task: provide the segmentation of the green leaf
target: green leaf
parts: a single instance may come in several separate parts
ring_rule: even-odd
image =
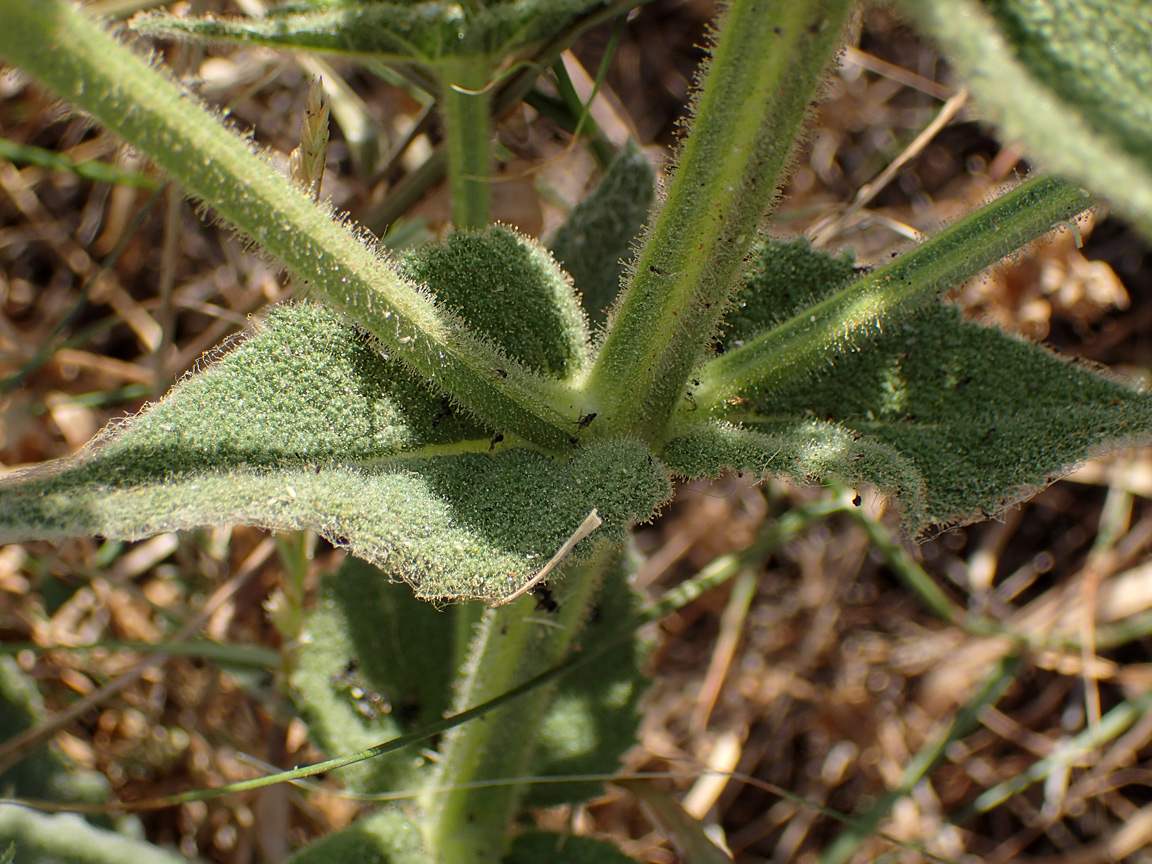
[[[122,539],[205,525],[245,523],[276,529],[310,528],[409,581],[421,597],[441,599],[496,598],[509,594],[554,553],[594,507],[605,521],[596,538],[620,541],[633,521],[645,519],[671,494],[662,467],[637,442],[599,440],[578,448],[573,423],[571,457],[556,461],[534,450],[508,446],[395,361],[382,356],[376,342],[337,314],[312,304],[276,307],[250,337],[213,366],[179,384],[170,395],[75,459],[11,478],[1,485],[0,536],[56,538],[94,533]],[[567,278],[540,246],[504,228],[458,235],[399,262],[406,275],[435,291],[438,300],[492,342],[491,350],[549,376],[577,376],[587,360],[585,320]],[[485,373],[495,379],[508,372],[497,364]]]
[[[905,522],[915,530],[927,522],[925,482],[917,464],[886,442],[864,436],[845,425],[796,416],[736,425],[715,421],[688,427],[666,446],[660,457],[673,472],[688,477],[707,476],[716,477],[726,470],[748,471],[761,476],[784,476],[801,486],[832,480],[852,487],[870,485],[899,500],[905,512]]]
[[[759,243],[754,250],[751,264],[732,307],[725,313],[718,348],[722,352],[733,350],[762,333],[784,323],[821,302],[848,284],[858,275],[851,254],[846,253],[837,257],[813,251],[806,239],[789,241],[771,241]]]
[[[359,2],[307,4],[318,8],[284,11],[257,19],[217,18],[187,19],[160,12],[139,16],[132,21],[133,29],[146,35],[203,39],[347,55],[386,62],[417,62],[434,65],[440,58],[469,55],[490,55],[496,57],[528,49],[563,31],[575,19],[606,4],[606,0],[522,0],[485,4],[465,4],[429,0],[405,3]]]
[[[1148,49],[1152,42],[1152,9],[1142,0],[1111,0],[1099,2],[1060,0],[990,0],[985,5],[1034,79],[1042,81],[1084,116],[1091,126],[1108,134],[1148,164],[1152,164],[1152,59]]]
[[[396,364],[383,359],[359,332],[319,306],[301,305],[277,308],[255,334],[206,371],[192,377],[105,442],[89,448],[76,459],[6,478],[0,486],[0,539],[51,539],[92,534],[128,539],[204,525],[251,524],[279,530],[308,528],[405,578],[421,597],[442,599],[499,598],[515,589],[555,552],[594,507],[605,521],[594,539],[620,542],[633,522],[646,519],[670,494],[667,477],[642,444],[628,440],[596,440],[571,449],[571,457],[560,462],[533,450],[494,444],[469,421],[442,417],[443,401]]]
[[[50,87],[72,99],[153,158],[219,213],[284,264],[316,297],[349,314],[416,373],[468,405],[473,412],[558,456],[568,451],[569,427],[587,407],[576,403],[578,395],[562,383],[534,375],[514,365],[497,373],[503,356],[475,339],[459,321],[438,309],[429,295],[403,278],[370,240],[334,218],[330,209],[319,206],[253,150],[251,143],[231,130],[65,0],[1,0],[13,26],[0,29],[0,50],[10,62],[22,63]],[[45,53],[31,46],[50,43],[57,54],[71,58],[66,64],[44,62]]]
[[[391,580],[386,572],[349,556],[337,572],[322,577],[319,603],[307,615],[303,639],[291,680],[300,712],[308,722],[310,734],[327,753],[336,756],[366,748],[440,718],[449,704],[451,677],[455,666],[454,607],[443,611],[416,599],[408,586]],[[414,751],[401,751],[348,766],[339,774],[349,789],[361,794],[382,793],[416,785],[416,776],[424,761]]]
[[[865,352],[845,356],[831,370],[790,391],[764,395],[754,410],[780,415],[809,410],[888,445],[912,462],[925,479],[925,520],[938,523],[963,522],[986,518],[1033,494],[1076,463],[1103,449],[1147,440],[1152,423],[1152,399],[1131,386],[1088,365],[1074,363],[994,329],[962,321],[959,310],[944,305],[893,328]]]
[[[1152,5],[1141,0],[920,0],[905,0],[905,5],[939,46],[970,88],[980,109],[1008,138],[1022,142],[1046,169],[1071,178],[1106,196],[1152,236],[1152,52]]]
[[[396,808],[388,808],[358,820],[343,830],[323,838],[303,848],[289,859],[289,864],[427,864],[428,858],[419,829],[413,820]]]
[[[587,666],[562,678],[551,706],[541,726],[533,774],[539,778],[613,773],[619,769],[621,755],[635,744],[640,717],[639,703],[649,683],[642,669],[648,646],[637,638],[626,641],[595,664]],[[630,569],[622,551],[607,569],[592,617],[579,637],[581,645],[593,647],[635,625],[637,599],[629,584]],[[525,803],[536,808],[583,801],[604,793],[602,781],[566,781],[562,783],[534,783],[529,788]]]
[[[499,225],[482,232],[459,232],[449,235],[443,243],[411,254],[402,261],[402,271],[409,280],[425,286],[478,334],[499,345],[533,372],[563,379],[578,376],[589,360],[587,324],[569,277],[537,242]]]
[[[27,753],[15,764],[0,776],[1,795],[60,802],[79,802],[96,803],[106,798],[108,787],[106,779],[97,773],[80,769],[63,756],[54,746],[44,744]],[[22,671],[12,657],[0,657],[0,741],[9,741],[45,719],[44,704],[33,678]],[[89,821],[106,826],[113,824],[108,817],[97,817]]]
[[[904,502],[906,522],[911,529],[989,517],[1032,493],[1076,463],[1107,447],[1147,440],[1152,419],[1152,401],[1141,391],[1091,366],[1071,362],[1000,331],[963,321],[958,309],[938,305],[910,317],[897,318],[848,344],[823,347],[823,359],[801,376],[779,378],[773,386],[746,390],[732,399],[726,416],[740,426],[686,423],[661,456],[678,473],[716,473],[722,465],[810,480],[832,477],[854,486],[866,481]],[[854,275],[849,258],[831,259],[798,243],[767,246],[730,320],[721,348],[733,350],[835,294]]]
[[[603,324],[607,317],[607,310],[616,298],[635,242],[646,220],[655,197],[655,179],[651,164],[638,146],[630,140],[611,164],[596,188],[574,208],[551,242],[550,247],[558,262],[571,276],[582,296],[584,308],[594,323]]]
[[[504,864],[635,864],[634,860],[628,857],[610,842],[593,838],[536,831],[521,833],[514,839],[511,850],[503,860]]]
[[[1050,231],[1057,224],[1074,218],[1092,204],[1084,189],[1047,177],[1036,177],[1024,183],[882,267],[866,272],[842,288],[840,280],[848,261],[812,266],[812,273],[796,267],[800,248],[784,259],[785,279],[774,275],[780,246],[763,247],[759,269],[761,278],[747,283],[741,295],[747,325],[758,324],[762,331],[743,333],[740,346],[730,339],[723,353],[704,364],[693,379],[694,398],[683,398],[678,410],[682,423],[700,422],[704,417],[728,418],[744,393],[785,390],[831,364],[841,355],[865,351],[875,336],[886,332],[916,311],[937,304],[939,295]],[[791,278],[809,278],[809,287],[788,287]],[[699,418],[690,416],[703,406]]]

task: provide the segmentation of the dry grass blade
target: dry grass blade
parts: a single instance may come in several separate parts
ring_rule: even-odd
[[[528,594],[545,581],[549,575],[567,556],[576,545],[599,527],[602,523],[597,510],[593,509],[581,524],[565,542],[550,560],[520,588],[508,595],[490,604],[490,609],[506,605]]]
[[[745,569],[734,580],[728,604],[720,618],[720,631],[716,646],[690,721],[690,728],[693,734],[699,736],[704,732],[736,651],[737,643],[741,637],[757,584],[757,572]]]
[[[628,790],[641,801],[652,815],[653,820],[671,839],[685,860],[700,864],[730,864],[732,859],[708,837],[703,825],[689,814],[673,797],[657,789],[649,781],[639,780],[617,779],[614,783]]]
[[[894,179],[903,167],[913,160],[942,129],[955,118],[967,102],[968,92],[966,88],[962,88],[948,99],[935,118],[874,180],[860,187],[851,204],[827,226],[815,225],[810,231],[813,248],[821,248],[840,234],[856,214],[865,207]]]

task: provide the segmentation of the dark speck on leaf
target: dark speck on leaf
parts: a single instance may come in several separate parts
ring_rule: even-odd
[[[453,409],[449,399],[445,396],[442,400],[440,409],[434,414],[430,425],[434,428],[446,419],[450,418],[453,414]]]
[[[419,718],[420,710],[420,706],[414,697],[407,696],[399,706],[396,712],[396,716],[403,725],[412,725]]]
[[[557,613],[560,609],[560,605],[556,600],[551,590],[544,582],[534,587],[531,592],[536,600],[536,609],[551,614]]]

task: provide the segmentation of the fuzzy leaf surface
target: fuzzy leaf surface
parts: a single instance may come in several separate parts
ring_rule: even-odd
[[[1146,394],[1086,364],[1077,364],[995,329],[963,321],[958,309],[942,305],[893,328],[867,351],[843,357],[834,369],[808,382],[803,392],[764,394],[757,401],[759,411],[787,413],[808,409],[888,445],[911,461],[924,476],[926,521],[942,523],[986,518],[1030,495],[1080,461],[1105,448],[1147,440],[1152,426],[1152,402]]]
[[[871,485],[900,500],[911,526],[917,528],[926,522],[924,477],[912,461],[882,440],[866,438],[845,425],[802,416],[781,417],[768,421],[736,424],[715,420],[686,426],[663,450],[661,458],[674,473],[690,477],[705,475],[716,478],[728,468],[768,476],[784,476],[801,486],[831,480],[850,486]]]
[[[641,444],[624,440],[575,443],[568,459],[555,460],[529,448],[510,446],[406,370],[397,358],[383,356],[377,343],[338,314],[312,304],[277,306],[251,336],[209,368],[184,380],[167,397],[71,461],[50,465],[0,482],[0,537],[53,539],[88,534],[130,538],[205,525],[248,523],[274,529],[309,528],[407,580],[421,597],[439,599],[498,598],[512,592],[554,553],[595,506],[605,523],[596,537],[621,540],[632,521],[645,519],[671,494],[666,475]],[[543,376],[562,379],[578,374],[587,361],[586,323],[568,278],[541,247],[507,229],[496,228],[480,233],[463,233],[397,262],[408,278],[418,281],[497,350]],[[485,371],[490,376],[527,373],[510,365]]]
[[[481,232],[457,232],[448,236],[443,243],[412,253],[403,260],[401,268],[407,278],[428,288],[438,299],[469,324],[473,331],[502,347],[532,371],[564,380],[581,373],[590,358],[586,320],[570,279],[541,245],[505,227],[495,226]]]
[[[670,494],[668,478],[642,445],[628,440],[599,441],[573,448],[570,460],[556,461],[531,449],[491,445],[489,434],[455,413],[445,417],[443,400],[393,361],[385,360],[355,328],[315,305],[277,307],[255,334],[207,370],[188,379],[113,436],[74,459],[7,478],[0,486],[0,537],[54,539],[92,534],[129,539],[204,525],[251,524],[279,530],[309,528],[407,580],[421,597],[446,599],[497,598],[515,589],[555,552],[594,506],[605,521],[598,538],[622,540],[630,523],[647,518]]]
[[[626,855],[612,843],[594,838],[538,831],[530,831],[518,835],[513,841],[511,850],[503,860],[503,864],[634,864],[634,860]]]
[[[15,849],[13,864],[186,864],[190,858],[179,853],[112,831],[96,827],[75,813],[46,814],[21,806],[0,803],[0,848],[7,850],[10,845]]]
[[[249,44],[354,56],[388,62],[413,62],[434,65],[440,58],[471,55],[501,56],[522,51],[553,37],[578,17],[606,4],[604,0],[522,0],[484,4],[465,4],[428,0],[407,3],[363,2],[330,2],[292,5],[259,19],[209,17],[190,19],[157,12],[139,16],[131,23],[134,30],[147,35]]]
[[[1076,463],[1106,447],[1146,440],[1152,427],[1152,399],[1135,388],[1087,364],[1075,363],[995,329],[964,321],[956,308],[944,304],[886,323],[876,332],[853,346],[829,349],[824,363],[786,386],[741,394],[725,412],[725,423],[683,424],[683,432],[662,454],[673,471],[688,473],[693,466],[713,474],[720,464],[811,479],[832,476],[857,486],[862,480],[904,500],[909,528],[986,518],[1038,489]],[[807,309],[853,279],[852,261],[819,255],[802,243],[766,245],[732,314],[721,347],[729,350]]]
[[[648,646],[637,636],[624,641],[597,662],[564,676],[557,686],[556,695],[541,725],[533,775],[542,778],[588,774],[609,775],[619,770],[622,755],[635,744],[640,718],[640,701],[649,686],[643,668]],[[604,582],[597,597],[596,613],[580,633],[580,645],[594,647],[632,627],[638,603],[629,583],[630,568],[622,550],[605,570]],[[584,801],[604,794],[602,781],[566,781],[562,783],[537,783],[529,787],[525,803],[533,807],[547,807]]]
[[[429,859],[418,825],[398,808],[390,807],[357,820],[345,829],[322,838],[302,848],[288,859],[288,864],[410,864],[426,864]]]
[[[1152,166],[1152,56],[1148,49],[1152,42],[1152,9],[1140,0],[1109,0],[1103,3],[1075,0],[989,0],[985,5],[1015,49],[1017,55],[1037,80],[1042,80],[1067,103],[1083,114],[1094,128],[1104,131],[1147,164]]]
[[[455,651],[453,606],[443,610],[416,599],[410,587],[392,580],[385,571],[350,556],[336,572],[322,576],[319,603],[307,613],[304,639],[290,680],[299,710],[308,722],[310,734],[327,753],[336,756],[366,748],[442,717],[448,706]],[[341,780],[358,794],[371,794],[415,787],[422,760],[415,747],[350,765],[340,771]]]
[[[655,197],[655,178],[651,164],[638,146],[630,140],[608,167],[598,186],[575,207],[549,244],[553,254],[572,278],[583,299],[584,307],[593,323],[603,324],[607,316],[607,310],[616,299],[635,242],[647,218]]]

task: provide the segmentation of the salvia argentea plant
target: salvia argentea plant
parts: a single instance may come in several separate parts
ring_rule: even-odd
[[[515,3],[297,2],[253,20],[142,15],[131,24],[139,34],[279,46],[389,65],[437,100],[447,143],[429,170],[449,177],[457,232],[431,247],[394,257],[286,176],[164,73],[64,0],[0,0],[0,54],[138,149],[290,273],[308,300],[272,308],[241,343],[131,420],[104,433],[76,458],[8,477],[0,485],[0,538],[5,542],[93,535],[128,539],[201,526],[252,524],[282,532],[310,528],[353,553],[325,585],[286,671],[313,736],[332,754],[353,752],[342,777],[359,794],[416,789],[416,804],[383,808],[346,831],[299,851],[293,861],[497,861],[625,860],[608,844],[515,830],[522,807],[586,800],[600,787],[592,781],[533,786],[532,777],[611,772],[635,735],[643,650],[634,633],[645,619],[628,587],[627,533],[669,501],[674,477],[716,476],[726,469],[876,488],[901,503],[906,531],[992,516],[1095,451],[1149,437],[1152,402],[1133,386],[962,318],[939,295],[1087,210],[1104,194],[1146,228],[1152,221],[1148,8],[1137,3],[906,0],[909,12],[951,52],[989,112],[1069,180],[1037,175],[883,267],[860,273],[849,257],[831,257],[760,233],[854,8],[848,0],[731,0],[721,11],[691,106],[691,124],[655,204],[651,168],[635,146],[625,146],[546,250],[535,240],[489,224],[489,118],[525,96],[535,79],[587,26],[627,14],[640,0],[527,0]],[[34,855],[105,860],[167,860],[166,854],[91,826],[5,806],[0,825]],[[407,699],[412,709],[368,719],[338,683],[352,665],[373,689]],[[27,797],[80,795],[72,787],[44,782],[15,789]],[[517,597],[560,549],[545,595]],[[1086,6],[1100,26],[1072,33]],[[434,761],[417,748],[438,735]],[[307,152],[293,163],[307,180]]]

